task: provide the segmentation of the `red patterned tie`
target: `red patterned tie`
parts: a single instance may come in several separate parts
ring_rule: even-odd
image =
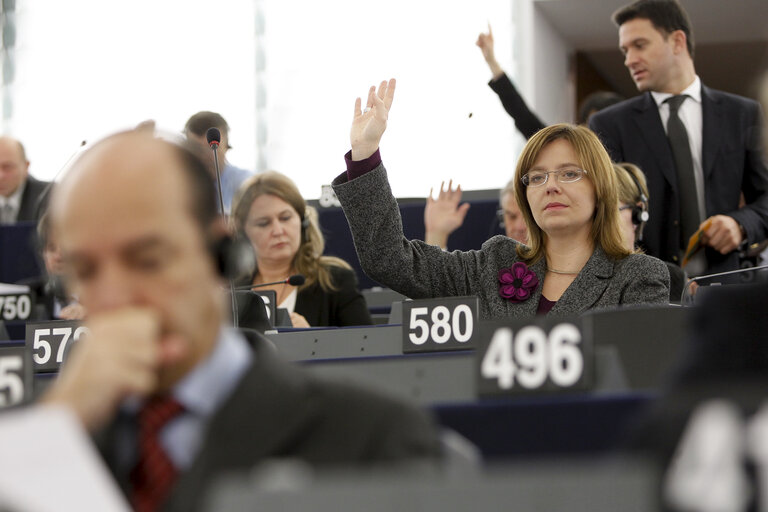
[[[165,425],[182,411],[183,407],[173,398],[168,396],[152,397],[140,411],[138,420],[139,426],[139,458],[137,464],[130,475],[133,486],[132,501],[134,508],[137,512],[149,512],[157,510],[165,501],[177,475],[176,469],[160,442],[159,433]]]

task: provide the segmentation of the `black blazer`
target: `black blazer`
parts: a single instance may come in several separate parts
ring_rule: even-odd
[[[760,149],[760,133],[762,117],[759,105],[752,100],[712,89],[702,85],[703,139],[702,163],[705,182],[706,215],[724,214],[732,217],[745,228],[749,244],[768,238],[768,171]],[[671,149],[656,105],[650,92],[604,109],[592,116],[588,125],[599,135],[613,161],[634,163],[640,167],[646,175],[649,189],[649,209],[651,215],[644,232],[644,246],[648,254],[667,261],[679,262],[679,211],[676,174]],[[736,251],[724,256],[707,247],[708,273],[738,268],[738,255]],[[740,192],[746,197],[746,207],[739,208]]]
[[[295,311],[303,316],[311,326],[342,326],[371,325],[372,321],[364,298],[358,290],[356,276],[352,270],[331,265],[330,269],[334,285],[337,287],[337,291],[329,292],[324,291],[318,283],[299,291],[297,298]]]
[[[436,462],[441,456],[440,441],[433,424],[424,413],[402,402],[348,385],[321,381],[302,370],[279,360],[271,343],[256,332],[245,333],[255,350],[254,362],[229,398],[211,420],[200,449],[189,470],[180,475],[163,510],[191,511],[203,506],[202,497],[218,477],[230,472],[247,471],[262,462],[276,458],[301,460],[316,468],[340,466],[368,467],[419,460]],[[125,492],[129,492],[129,470],[118,468],[115,438],[117,432],[113,424],[95,438],[108,466]]]
[[[538,131],[542,129],[546,126],[530,109],[522,97],[506,74],[502,74],[497,80],[491,80],[488,84],[491,88],[499,97],[505,110],[514,120],[516,127],[526,139],[530,138]]]
[[[26,180],[26,185],[21,198],[20,208],[17,217],[17,221],[38,221],[41,215],[45,212],[50,192],[43,197],[42,195],[50,183],[38,180],[29,175]],[[39,200],[42,197],[42,201]]]

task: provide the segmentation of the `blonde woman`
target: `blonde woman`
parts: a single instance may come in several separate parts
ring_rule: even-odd
[[[267,172],[252,176],[240,187],[233,202],[232,217],[236,233],[250,241],[255,253],[257,266],[251,281],[253,285],[283,280],[294,274],[305,275],[305,283],[297,288],[286,283],[264,288],[276,291],[278,307],[289,309],[293,325],[297,327],[367,325],[372,323],[364,298],[357,289],[357,278],[350,266],[339,258],[323,256],[324,240],[319,228],[316,211],[306,204],[297,187],[288,177],[276,172]]]

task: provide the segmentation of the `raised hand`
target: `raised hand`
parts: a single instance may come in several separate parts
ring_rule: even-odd
[[[452,187],[452,180],[450,180],[447,191],[444,187],[444,182],[442,182],[437,199],[433,199],[433,192],[432,188],[426,202],[424,215],[425,227],[425,241],[430,244],[446,248],[448,236],[462,225],[470,205],[466,203],[459,205],[462,194],[460,184],[454,191]]]
[[[504,72],[496,60],[494,52],[494,40],[490,24],[488,24],[488,33],[480,33],[476,42],[476,44],[481,50],[485,60],[492,72],[494,78],[498,78]]]
[[[386,128],[388,116],[393,100],[396,83],[395,78],[388,81],[381,81],[377,92],[375,86],[371,86],[368,95],[365,110],[361,110],[361,97],[356,99],[352,126],[350,133],[350,139],[352,150],[352,160],[363,160],[369,157],[378,149],[381,138]]]

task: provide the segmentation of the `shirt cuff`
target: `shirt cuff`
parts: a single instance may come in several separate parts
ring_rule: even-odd
[[[347,170],[347,178],[349,182],[373,170],[380,165],[382,160],[378,148],[371,156],[363,160],[357,161],[353,161],[351,158],[351,150],[345,154],[345,159]]]

